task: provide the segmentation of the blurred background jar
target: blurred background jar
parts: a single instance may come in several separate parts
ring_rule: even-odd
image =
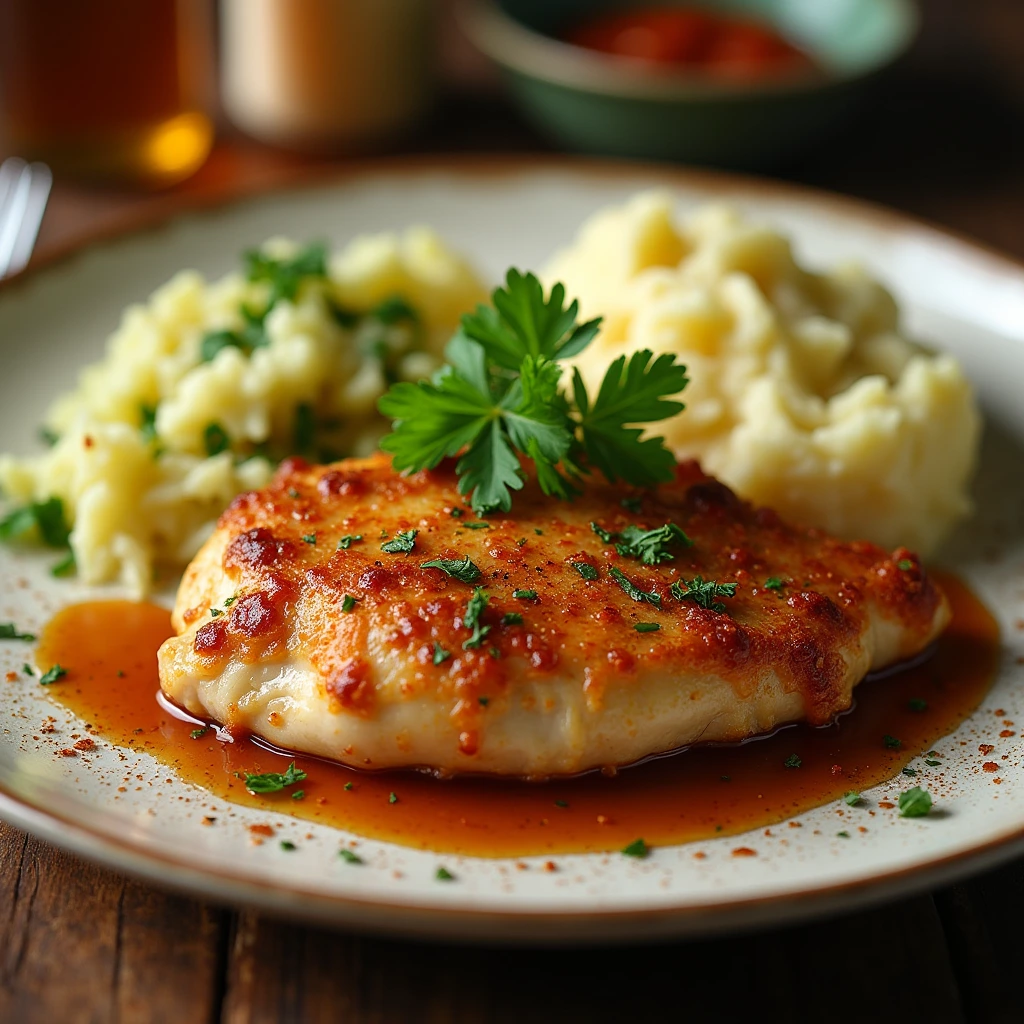
[[[381,144],[395,138],[424,114],[433,99],[434,0],[221,0],[221,94],[224,111],[236,127],[265,143],[306,152],[329,152]]]
[[[0,0],[0,133],[5,151],[49,163],[55,172],[88,180],[155,188],[168,186],[189,176],[205,161],[213,142],[214,126],[209,112],[214,96],[212,3],[208,0]]]

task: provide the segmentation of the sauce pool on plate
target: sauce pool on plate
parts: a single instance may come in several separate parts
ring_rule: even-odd
[[[993,618],[967,587],[948,574],[933,573],[950,600],[954,616],[932,655],[919,663],[862,683],[855,691],[856,707],[826,728],[786,727],[769,737],[727,746],[695,748],[624,769],[610,776],[597,772],[574,778],[532,782],[464,776],[443,781],[414,771],[368,773],[310,757],[271,750],[244,736],[221,743],[214,728],[181,719],[157,703],[156,649],[171,633],[169,611],[154,605],[121,601],[92,602],[71,606],[56,614],[42,636],[36,659],[42,668],[59,663],[68,673],[48,688],[49,695],[92,726],[92,736],[149,755],[216,797],[269,811],[278,811],[411,847],[479,856],[522,856],[620,850],[641,836],[652,846],[676,844],[772,826],[812,808],[890,779],[921,754],[927,753],[976,709],[993,681],[998,663],[998,628]],[[244,774],[283,773],[292,760],[308,777],[277,793],[253,795],[245,791]],[[940,750],[936,766],[917,765],[905,788],[928,785],[928,774],[942,772]],[[851,808],[836,826],[851,829],[871,821]]]

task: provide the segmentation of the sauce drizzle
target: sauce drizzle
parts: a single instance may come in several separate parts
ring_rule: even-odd
[[[297,816],[410,847],[481,856],[521,856],[619,850],[641,836],[652,846],[675,844],[773,826],[807,810],[890,779],[915,758],[940,744],[980,703],[996,675],[999,649],[997,624],[979,600],[952,575],[933,573],[951,601],[953,619],[931,657],[917,664],[861,684],[855,691],[856,707],[827,728],[787,727],[768,737],[736,745],[699,748],[651,760],[609,776],[597,772],[571,779],[534,782],[465,777],[442,781],[413,771],[371,773],[297,754],[293,760],[309,777],[289,791],[253,796],[244,790],[244,773],[283,772],[294,756],[243,738],[221,743],[213,727],[194,740],[198,725],[175,716],[157,703],[156,648],[171,632],[168,611],[153,605],[118,601],[92,602],[66,607],[46,627],[36,656],[40,665],[62,664],[68,674],[48,690],[50,696],[93,726],[92,734],[113,744],[149,754],[217,798]],[[943,771],[917,762],[905,788],[928,785],[929,775]],[[836,826],[853,829],[872,820],[854,807]],[[885,736],[898,738],[900,747],[886,746]],[[305,792],[300,801],[290,798],[296,788]]]

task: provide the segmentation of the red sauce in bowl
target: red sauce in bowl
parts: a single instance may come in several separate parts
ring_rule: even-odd
[[[814,65],[810,58],[771,27],[760,21],[679,6],[636,8],[599,14],[572,27],[563,37],[569,43],[614,56],[641,61],[660,68],[692,72],[714,78],[743,81],[784,77],[812,70]]]

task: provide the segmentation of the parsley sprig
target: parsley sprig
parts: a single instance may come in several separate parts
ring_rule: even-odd
[[[621,479],[644,488],[671,479],[675,460],[660,437],[644,438],[642,424],[662,420],[682,410],[683,404],[669,399],[686,386],[685,366],[676,364],[673,353],[657,356],[647,349],[617,358],[609,367],[595,397],[590,396],[577,369],[573,373],[571,394],[562,389],[562,361],[579,354],[597,335],[601,318],[577,323],[578,302],[566,306],[564,286],[556,284],[547,297],[535,275],[509,269],[505,285],[493,292],[492,304],[467,315],[446,349],[447,364],[429,381],[395,383],[379,402],[380,411],[394,420],[393,431],[380,444],[401,471],[434,468],[443,458],[462,454],[456,466],[460,493],[467,494],[476,513],[511,509],[512,493],[526,482],[519,457],[532,461],[543,493],[567,500],[580,493],[581,477],[595,467],[611,482]]]

